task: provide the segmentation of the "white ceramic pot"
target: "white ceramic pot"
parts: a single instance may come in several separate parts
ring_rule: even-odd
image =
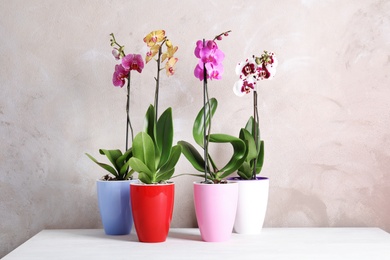
[[[257,180],[243,180],[235,178],[233,181],[237,182],[239,185],[238,199],[236,215],[234,226],[234,232],[242,234],[259,234],[262,229],[267,208],[268,201],[269,185],[269,179],[265,177],[257,177]]]

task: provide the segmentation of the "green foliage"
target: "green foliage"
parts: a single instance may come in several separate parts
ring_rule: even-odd
[[[246,145],[248,150],[248,154],[243,163],[238,170],[238,175],[243,179],[252,179],[254,174],[254,168],[256,163],[256,174],[260,173],[263,165],[264,159],[264,141],[260,140],[260,136],[258,133],[258,149],[256,149],[256,144],[253,136],[256,128],[256,132],[259,133],[259,129],[258,124],[256,124],[253,117],[250,117],[247,123],[245,128],[242,128],[239,135],[240,139],[244,141]]]
[[[219,183],[220,182],[238,169],[243,164],[248,153],[244,140],[230,135],[217,133],[219,134],[211,134],[205,137],[212,143],[227,143],[232,145],[233,149],[233,153],[229,161],[222,168],[217,167],[209,152],[207,155],[207,160],[209,161],[209,165],[207,169],[207,178],[211,180],[215,183]],[[217,109],[217,101],[215,98],[211,98],[199,112],[195,120],[193,127],[193,137],[196,143],[204,150],[204,122],[206,121],[206,128],[208,128],[212,117]],[[193,145],[185,141],[180,141],[177,143],[181,146],[183,154],[198,172],[206,172],[204,159]],[[194,174],[194,176],[204,177],[204,174]],[[204,114],[206,108],[206,120]]]
[[[181,147],[178,145],[173,146],[173,129],[172,108],[167,108],[156,122],[155,115],[155,109],[151,104],[145,116],[145,126],[144,131],[137,134],[133,141],[133,148],[132,146],[133,156],[129,160],[130,167],[139,174],[138,177],[140,181],[147,184],[161,183],[170,179],[174,173],[175,167],[181,155]]]
[[[93,157],[90,154],[86,153],[87,156],[94,162],[113,175],[115,180],[126,180],[130,179],[134,171],[129,169],[129,160],[132,156],[132,150],[131,148],[123,154],[120,150],[116,149],[117,150],[112,150],[100,149],[99,152],[101,155],[105,155],[108,159],[110,161],[111,165],[99,162]]]

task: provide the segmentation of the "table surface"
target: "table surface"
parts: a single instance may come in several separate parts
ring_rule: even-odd
[[[3,258],[4,260],[21,259],[142,259],[146,260],[159,259],[288,259],[308,259],[312,260],[323,259],[390,259],[390,234],[378,228],[264,228],[260,235],[245,235],[233,233],[231,239],[225,242],[202,242],[199,229],[193,228],[172,228],[169,233],[167,240],[161,243],[140,243],[135,233],[124,236],[107,236],[102,229],[77,229],[43,230]]]

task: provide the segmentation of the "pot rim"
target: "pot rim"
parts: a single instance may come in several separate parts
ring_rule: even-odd
[[[193,184],[196,185],[206,185],[210,186],[219,185],[232,184],[236,184],[236,182],[228,180],[227,181],[226,183],[203,183],[199,181],[194,181]]]
[[[235,182],[233,181],[260,181],[269,180],[269,178],[268,177],[258,176],[257,175],[256,180],[252,179],[242,179],[242,178],[238,176],[236,177],[231,177],[227,180]]]
[[[126,182],[136,182],[140,180],[136,179],[122,180],[106,180],[98,179],[95,181],[100,182],[107,183],[111,183]]]
[[[137,186],[153,187],[166,186],[170,186],[176,184],[173,182],[162,183],[150,184],[146,184],[139,181],[135,183],[130,183],[130,185]]]

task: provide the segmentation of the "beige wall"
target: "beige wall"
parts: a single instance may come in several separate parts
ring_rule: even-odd
[[[177,71],[174,77],[168,79],[162,75],[160,107],[173,106],[176,141],[183,139],[192,141],[191,128],[193,120],[202,103],[201,84],[192,74],[197,61],[193,54],[195,43],[200,38],[210,38],[225,30],[232,30],[231,35],[220,43],[220,47],[226,54],[224,80],[210,82],[210,95],[217,98],[220,104],[213,125],[213,130],[236,135],[251,113],[251,96],[240,98],[233,95],[232,86],[237,79],[234,71],[236,63],[253,54],[259,54],[265,49],[275,51],[280,61],[275,80],[261,83],[259,98],[262,137],[266,143],[266,160],[262,174],[270,177],[270,195],[265,227],[325,226],[377,226],[390,232],[390,104],[390,2],[378,0],[319,0],[235,1],[231,0],[199,1],[112,1],[0,1],[0,139],[0,258],[40,230],[47,228],[101,228],[94,181],[105,173],[83,154],[88,152],[99,157],[98,148],[124,148],[125,124],[125,90],[114,88],[111,81],[115,61],[110,54],[109,35],[113,31],[128,53],[135,52],[144,54],[147,50],[141,39],[151,30],[164,29],[175,45],[179,45]],[[133,76],[132,111],[134,129],[140,130],[145,109],[153,100],[155,66],[149,63],[142,74]],[[177,194],[172,227],[192,227],[196,225],[192,199],[192,177],[175,178]],[[183,156],[177,168],[177,173],[194,172]]]

